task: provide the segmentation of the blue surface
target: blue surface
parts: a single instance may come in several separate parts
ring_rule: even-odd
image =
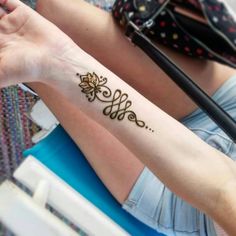
[[[160,236],[162,235],[145,225],[123,210],[120,205],[109,192],[92,169],[84,157],[82,153],[61,126],[58,126],[49,136],[32,148],[24,152],[24,156],[32,155],[35,157],[81,194],[99,208],[128,232],[132,235],[137,236],[142,236],[146,235],[151,236]]]

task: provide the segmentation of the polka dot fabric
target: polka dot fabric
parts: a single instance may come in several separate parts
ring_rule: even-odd
[[[130,21],[134,22],[137,26],[142,27],[151,17],[153,20],[153,24],[145,32],[151,39],[167,46],[179,52],[192,57],[217,61],[223,64],[236,68],[236,20],[233,11],[223,2],[219,0],[117,0],[113,7],[113,16],[123,27]],[[177,6],[204,18],[206,23],[198,23],[192,18],[182,16],[173,9]]]

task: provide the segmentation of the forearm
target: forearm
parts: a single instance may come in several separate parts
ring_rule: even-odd
[[[60,95],[77,107],[98,123],[103,126],[113,134],[145,164],[173,191],[198,208],[208,213],[220,222],[231,235],[235,235],[234,228],[235,214],[234,205],[235,193],[227,190],[225,195],[223,186],[235,185],[235,165],[229,158],[207,145],[180,124],[163,112],[108,70],[75,45],[68,36],[67,36],[51,23],[17,0],[12,1],[1,1],[0,13],[1,57],[0,64],[1,86],[10,85],[23,82],[38,82],[45,83],[58,91]],[[146,81],[150,91],[153,89],[153,84]],[[228,219],[229,213],[232,218],[231,223]],[[196,189],[202,192],[196,194]]]
[[[124,35],[124,34],[113,19],[111,14],[91,5],[82,0],[38,0],[37,11],[59,27],[64,32],[72,38],[80,47],[91,55],[146,97],[156,105],[176,119],[180,119],[196,109],[196,105],[172,82],[154,62],[137,47],[131,45]],[[215,63],[198,60],[188,57],[182,55],[159,45],[158,46],[198,84],[210,95],[214,93],[217,88],[227,79],[233,74],[232,69],[221,66]],[[152,84],[153,88],[151,91],[148,84]],[[182,109],[183,105],[185,109]]]
[[[31,83],[30,86],[39,94],[40,98],[44,101],[60,122],[60,123],[70,136],[83,152],[86,158],[104,184],[116,199],[121,203],[125,201],[129,193],[141,172],[144,167],[142,163],[121,143],[105,129],[89,118],[75,106],[64,99],[59,92],[41,83]]]
[[[62,72],[58,67],[59,72],[55,72],[55,76],[49,80],[49,85],[56,89],[71,102],[78,107],[91,118],[105,127],[125,145],[146,165],[174,192],[195,206],[211,215],[214,208],[215,208],[223,186],[236,179],[234,162],[206,144],[185,127],[159,109],[133,89],[111,72],[84,52],[82,61],[81,56],[77,59],[77,52],[74,52],[73,59],[69,60]],[[107,82],[101,81],[96,85],[102,90],[108,92],[95,94],[86,87],[84,76],[88,73],[95,73],[100,77],[107,78]],[[123,115],[121,115],[125,102],[120,102],[113,97],[115,94],[120,99],[121,94],[127,94],[128,98],[126,100],[130,106]],[[120,104],[119,111],[118,106],[108,107],[113,103],[105,102],[109,100]],[[195,190],[201,188],[201,193]],[[150,90],[153,84],[149,84]],[[120,95],[117,91],[123,91]],[[86,91],[92,92],[86,95]],[[103,85],[108,87],[104,90]],[[89,85],[90,89],[94,85]],[[91,101],[88,101],[88,95]]]

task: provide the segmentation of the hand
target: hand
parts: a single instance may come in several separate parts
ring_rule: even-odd
[[[15,84],[25,82],[29,82],[42,81],[52,73],[54,65],[61,60],[63,61],[67,54],[75,48],[78,50],[78,48],[72,40],[55,26],[30,8],[18,0],[0,0],[0,87],[4,87]]]

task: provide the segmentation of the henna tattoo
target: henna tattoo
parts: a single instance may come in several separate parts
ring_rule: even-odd
[[[110,117],[112,119],[116,119],[122,121],[126,116],[129,121],[134,122],[137,126],[141,128],[145,128],[153,132],[155,131],[148,127],[144,121],[138,120],[137,116],[134,111],[130,110],[132,103],[128,98],[128,94],[124,93],[118,89],[112,94],[112,91],[106,85],[108,79],[102,76],[98,77],[96,73],[88,73],[85,75],[81,75],[77,73],[76,75],[79,76],[81,81],[79,85],[82,89],[82,91],[87,97],[89,102],[93,102],[96,99],[108,105],[103,109],[103,114]]]

